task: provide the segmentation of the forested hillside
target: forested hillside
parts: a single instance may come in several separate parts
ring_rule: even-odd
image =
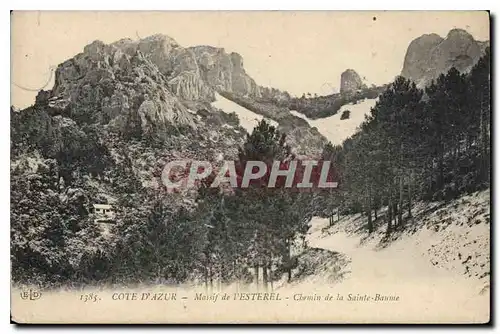
[[[436,81],[424,89],[418,89],[414,83],[402,77],[397,78],[381,96],[359,131],[340,146],[327,145],[324,156],[333,160],[342,172],[343,189],[331,197],[332,207],[340,206],[342,212],[363,211],[367,217],[367,229],[373,230],[372,221],[381,207],[388,206],[387,225],[388,232],[405,224],[402,211],[406,211],[411,218],[414,199],[433,200],[447,200],[469,192],[490,187],[491,140],[490,135],[491,120],[490,97],[490,52],[488,48],[485,54],[468,74],[461,74],[454,67],[446,74],[441,74]]]
[[[88,204],[97,193],[90,187],[92,175],[82,170],[67,188],[57,160],[27,157],[14,168],[12,176],[12,256],[14,281],[40,284],[46,286],[100,284],[132,285],[142,283],[168,283],[197,282],[213,286],[214,281],[225,283],[235,281],[252,282],[252,272],[263,272],[261,278],[266,284],[292,268],[291,249],[295,243],[305,236],[312,213],[312,193],[291,193],[280,188],[251,187],[227,193],[218,188],[200,188],[196,196],[196,203],[178,204],[187,194],[172,194],[160,189],[148,189],[138,183],[132,172],[119,174],[123,167],[115,167],[116,173],[107,175],[115,181],[108,182],[110,188],[120,187],[115,204],[121,209],[109,234],[104,235],[93,219]],[[292,158],[290,148],[285,141],[285,137],[263,119],[240,149],[238,161],[244,165],[247,160],[283,160]],[[98,169],[93,176],[99,178],[104,176]]]

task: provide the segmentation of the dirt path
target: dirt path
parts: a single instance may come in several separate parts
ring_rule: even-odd
[[[414,321],[429,319],[465,322],[474,321],[484,321],[488,319],[489,309],[489,294],[480,295],[482,287],[477,280],[469,279],[448,270],[433,266],[429,259],[422,255],[420,245],[423,241],[418,239],[418,235],[399,240],[383,250],[375,250],[376,239],[360,245],[360,237],[342,232],[326,235],[321,231],[329,222],[325,219],[314,218],[308,239],[310,246],[343,253],[351,258],[351,262],[346,269],[349,273],[343,282],[337,285],[337,289],[345,294],[358,294],[398,296],[400,301],[388,308],[394,317],[405,314],[412,314]],[[381,313],[386,306],[373,309]]]
[[[382,280],[388,283],[396,283],[403,280],[408,281],[416,280],[422,282],[430,280],[434,281],[438,278],[449,278],[449,273],[434,267],[427,258],[422,257],[412,244],[405,248],[403,243],[399,242],[386,249],[375,251],[373,250],[374,244],[370,243],[360,246],[360,238],[353,237],[344,232],[337,233],[326,236],[322,236],[321,229],[316,229],[314,233],[309,235],[309,241],[311,246],[344,253],[352,259],[351,266],[351,271],[357,275],[370,280]],[[312,222],[322,227],[326,226],[325,222],[319,218]]]

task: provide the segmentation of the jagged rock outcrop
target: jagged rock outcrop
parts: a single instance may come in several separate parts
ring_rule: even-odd
[[[97,126],[114,138],[139,138],[163,142],[178,142],[171,147],[193,148],[192,156],[202,156],[205,149],[194,149],[194,141],[199,141],[201,147],[209,147],[217,152],[229,153],[236,149],[239,142],[246,137],[238,126],[228,126],[225,122],[227,117],[211,107],[216,92],[224,92],[250,100],[261,99],[261,89],[245,71],[242,57],[237,53],[227,53],[221,48],[202,46],[183,48],[173,39],[164,35],[155,35],[138,40],[122,39],[111,44],[95,41],[85,47],[83,52],[59,65],[56,71],[55,83],[52,90],[41,92],[37,99],[36,108],[45,110],[51,117],[59,116],[74,123],[75,130],[84,125]],[[312,131],[307,122],[299,129],[288,128],[289,120],[282,120],[280,126],[287,126],[288,140],[301,152],[320,150],[325,139],[317,132]],[[267,94],[276,95],[279,90],[267,89]],[[61,126],[55,123],[53,131],[57,132]],[[221,118],[222,123],[210,123]],[[200,110],[206,110],[207,115],[200,114]],[[175,140],[171,135],[184,137]],[[289,94],[281,94],[286,100]],[[146,170],[142,166],[136,170]]]
[[[178,45],[171,39],[165,36],[153,36],[139,41],[123,40],[107,45],[100,41],[96,41],[86,46],[83,52],[61,64],[56,71],[55,85],[51,92],[51,98],[59,101],[59,108],[65,109],[69,106],[69,116],[88,122],[98,122],[102,124],[109,124],[119,132],[126,131],[125,127],[131,127],[130,120],[141,120],[140,126],[146,131],[151,128],[166,128],[168,123],[177,126],[185,126],[196,127],[193,117],[175,95],[168,90],[168,83],[166,76],[172,69],[170,58]],[[151,104],[148,113],[144,114],[144,108],[140,108],[146,99]]]
[[[196,59],[199,66],[202,77],[208,85],[218,91],[223,91],[235,93],[243,96],[254,97],[260,97],[260,92],[259,87],[255,82],[246,72],[243,65],[243,58],[239,54],[234,52],[230,54],[226,53],[223,48],[217,48],[209,46],[196,46],[189,49],[196,55]]]
[[[417,81],[424,77],[428,77],[433,75],[434,69],[429,67],[429,62],[432,51],[437,45],[443,41],[443,38],[436,34],[425,34],[411,42],[407,50],[401,75],[403,76]]]
[[[243,58],[237,53],[234,52],[230,54],[231,62],[233,66],[233,70],[231,71],[232,81],[232,86],[233,92],[245,95],[252,96],[259,96],[259,90],[254,80],[247,75],[243,67]]]
[[[343,94],[351,94],[355,92],[363,87],[363,83],[361,78],[357,72],[352,69],[348,69],[341,74],[340,89],[340,93]]]
[[[416,82],[419,87],[423,87],[432,80],[437,78],[441,73],[445,73],[454,67],[461,72],[467,72],[479,59],[489,45],[488,41],[482,42],[476,41],[467,31],[460,29],[451,29],[445,39],[436,34],[428,34],[420,36],[411,42],[407,50],[401,75]]]
[[[185,106],[185,101],[213,102],[215,91],[226,91],[249,97],[260,97],[260,90],[255,82],[245,71],[242,57],[236,53],[226,53],[224,49],[205,46],[183,48],[173,39],[164,35],[154,35],[139,40],[123,39],[108,45],[100,41],[95,41],[85,47],[83,52],[63,63],[57,68],[54,88],[43,100],[55,101],[51,105],[55,110],[70,112],[79,110],[80,115],[72,115],[82,118],[87,117],[104,124],[109,124],[119,132],[129,125],[131,119],[136,120],[146,132],[166,128],[167,122],[177,126],[186,126],[195,127],[195,121]],[[146,99],[151,102],[146,103],[147,109],[141,107]],[[84,108],[89,115],[81,114]]]

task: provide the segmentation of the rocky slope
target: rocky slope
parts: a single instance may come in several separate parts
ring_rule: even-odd
[[[466,72],[475,64],[484,53],[487,46],[489,46],[489,41],[476,41],[467,31],[460,29],[452,29],[445,38],[435,34],[426,34],[419,37],[412,41],[407,50],[401,75],[414,81],[422,88],[432,80],[437,78],[441,73],[445,73],[453,67],[457,68],[460,72]]]
[[[201,77],[209,86],[218,91],[224,91],[231,92],[245,96],[256,97],[260,97],[260,90],[255,82],[246,72],[244,68],[243,59],[240,54],[233,52],[229,54],[225,53],[224,49],[220,48],[216,48],[209,46],[198,46],[186,49],[193,53],[197,62]]]

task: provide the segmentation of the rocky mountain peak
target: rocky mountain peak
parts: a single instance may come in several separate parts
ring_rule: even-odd
[[[55,85],[50,94],[49,100],[58,102],[52,103],[52,107],[60,111],[55,111],[81,121],[109,125],[110,130],[121,132],[133,126],[139,127],[145,132],[165,132],[168,125],[196,127],[193,116],[169,88],[169,76],[177,64],[172,60],[179,47],[175,40],[163,35],[155,35],[136,41],[124,39],[108,45],[101,41],[95,41],[84,47],[83,52],[59,65],[56,71]]]
[[[341,74],[340,91],[341,94],[350,94],[355,92],[363,87],[363,83],[361,78],[357,72],[355,70],[351,69],[347,69]]]
[[[215,100],[215,92],[228,92],[250,97],[260,97],[260,89],[252,78],[246,73],[242,56],[236,52],[228,53],[222,48],[208,46],[182,47],[171,37],[160,33],[137,40],[127,38],[108,44],[97,39],[83,48],[83,52],[59,65],[56,71],[55,86],[45,99],[52,101],[50,106],[60,110],[82,110],[81,106],[86,104],[89,115],[84,116],[122,128],[130,117],[140,120],[143,127],[149,122],[173,122],[177,125],[194,126],[193,115],[185,108],[186,102],[198,102],[209,103]],[[141,112],[147,110],[148,117],[141,114],[136,117],[132,114]],[[143,103],[147,95],[147,108],[139,108]]]
[[[474,40],[473,36],[470,33],[463,29],[458,28],[454,28],[449,31],[446,38],[449,39],[463,38],[465,39]]]
[[[223,48],[219,48],[208,46],[198,46],[189,48],[193,53],[199,68],[201,77],[205,83],[216,91],[221,92],[230,92],[249,97],[260,97],[260,92],[259,87],[256,83],[246,72],[244,68],[243,57],[239,54],[235,52],[228,54]]]
[[[445,39],[436,34],[425,34],[413,40],[410,44],[407,50],[401,75],[414,81],[421,87],[426,85],[432,80],[437,78],[441,73],[445,73],[453,67],[462,72],[468,71],[480,58],[486,48],[485,42],[476,41],[470,33],[462,29],[452,29],[448,33]]]

